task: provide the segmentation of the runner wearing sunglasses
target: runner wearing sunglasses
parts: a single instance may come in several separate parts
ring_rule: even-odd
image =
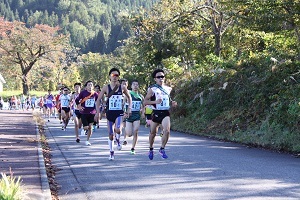
[[[158,130],[159,125],[161,124],[164,132],[161,142],[161,146],[159,152],[163,159],[167,159],[168,157],[165,152],[165,147],[169,139],[171,122],[170,121],[170,111],[169,113],[170,106],[177,107],[177,102],[171,100],[170,95],[172,88],[165,85],[165,72],[161,69],[157,69],[153,71],[152,76],[156,83],[149,88],[144,100],[144,105],[152,105],[153,107],[152,120],[150,124],[149,147],[150,148],[148,158],[153,161],[154,153],[153,149],[154,140]]]

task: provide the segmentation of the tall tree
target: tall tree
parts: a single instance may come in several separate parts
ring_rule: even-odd
[[[57,51],[61,51],[61,50],[66,43],[66,37],[61,35],[57,35],[58,27],[50,27],[46,25],[36,25],[32,28],[27,28],[24,23],[18,22],[8,22],[1,18],[0,21],[0,31],[1,35],[0,46],[0,53],[2,57],[1,61],[6,68],[8,68],[8,66],[15,65],[19,66],[21,70],[21,77],[23,90],[23,94],[27,95],[29,91],[28,82],[28,75],[38,61],[42,59],[51,59],[51,54]]]

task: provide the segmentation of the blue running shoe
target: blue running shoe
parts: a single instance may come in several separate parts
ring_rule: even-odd
[[[154,154],[153,150],[150,150],[148,156],[150,160],[153,160]]]
[[[159,152],[160,154],[163,159],[167,159],[168,157],[166,154],[164,149],[160,149]]]

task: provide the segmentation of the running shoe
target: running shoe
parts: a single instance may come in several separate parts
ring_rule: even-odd
[[[85,130],[83,128],[81,131],[81,136],[84,136],[85,134]]]
[[[91,146],[91,143],[88,141],[85,142],[86,146]]]
[[[116,139],[117,145],[117,149],[120,151],[122,149],[122,145],[120,143],[119,139]]]
[[[77,143],[80,143],[80,139],[78,137],[76,140]]]
[[[154,154],[153,150],[150,150],[148,156],[150,160],[153,160]]]
[[[168,157],[166,154],[164,149],[160,149],[159,152],[160,154],[163,159],[167,159]]]
[[[48,119],[48,122],[50,122],[50,119]]]
[[[114,151],[110,151],[109,161],[110,160],[114,160]]]
[[[162,137],[164,133],[163,134],[163,130],[160,134],[160,137]]]
[[[127,141],[125,139],[123,142],[123,145],[127,146],[125,145],[127,145]]]
[[[133,149],[131,149],[131,155],[135,155],[135,150]]]

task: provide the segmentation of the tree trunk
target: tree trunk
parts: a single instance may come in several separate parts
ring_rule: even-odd
[[[22,81],[23,93],[24,95],[28,95],[29,93],[29,88],[27,79],[27,75],[22,75]]]
[[[221,56],[221,34],[219,33],[215,33],[215,54],[218,58],[219,57]]]

